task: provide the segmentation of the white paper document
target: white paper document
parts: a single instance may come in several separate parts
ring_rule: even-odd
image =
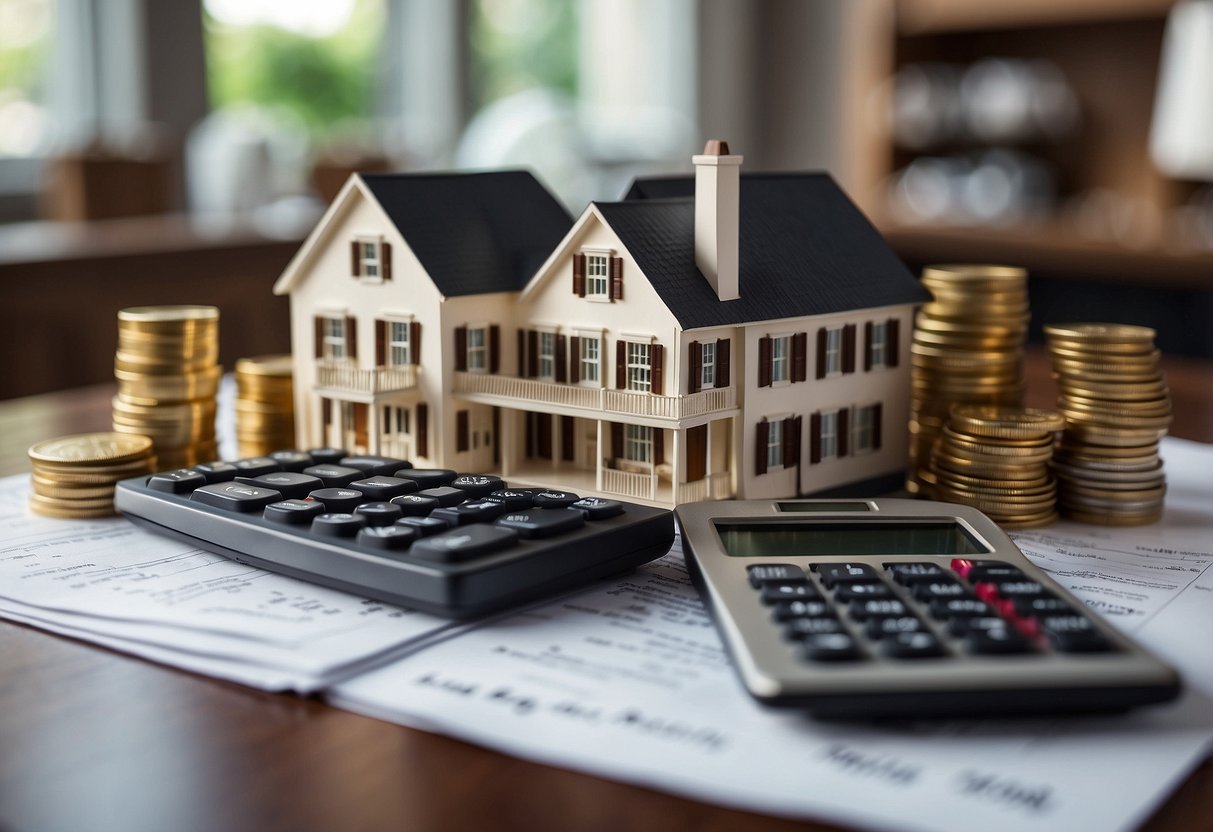
[[[501,619],[338,685],[328,693],[332,703],[382,718],[463,738],[527,758],[747,809],[886,830],[1116,830],[1137,826],[1202,756],[1213,733],[1213,678],[1208,633],[1213,632],[1213,480],[1213,448],[1171,440],[1166,446],[1172,489],[1164,524],[1130,530],[1064,524],[1019,538],[1030,556],[1100,610],[1132,587],[1132,609],[1110,619],[1180,667],[1189,686],[1181,702],[1113,717],[897,724],[878,727],[815,722],[796,713],[762,708],[743,693],[676,551],[656,563],[584,593]],[[1178,559],[1159,560],[1151,542],[1177,552]]]

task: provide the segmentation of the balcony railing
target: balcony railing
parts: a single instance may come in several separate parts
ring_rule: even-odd
[[[684,396],[662,396],[639,392],[590,387],[487,374],[456,372],[454,382],[455,394],[490,397],[507,406],[513,405],[524,408],[530,403],[572,407],[603,414],[679,419],[730,410],[736,407],[736,389],[732,387],[708,390]]]
[[[633,472],[609,468],[603,468],[602,490],[607,493],[634,499],[655,500],[657,496],[658,478],[656,472]]]
[[[353,393],[374,394],[400,391],[414,388],[417,383],[417,368],[412,365],[366,369],[343,365],[322,363],[317,365],[316,383],[318,387]]]
[[[695,502],[707,500],[719,500],[731,498],[731,478],[727,472],[718,472],[696,481],[679,485],[677,503]]]

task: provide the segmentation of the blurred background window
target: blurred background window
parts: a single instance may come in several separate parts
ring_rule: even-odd
[[[0,0],[0,157],[27,157],[40,155],[48,141],[50,117],[48,105],[54,10],[52,0]]]
[[[471,95],[474,108],[479,109],[501,98],[535,87],[540,87],[574,96],[577,90],[577,28],[576,4],[561,0],[475,0],[471,7],[469,34],[471,65]]]

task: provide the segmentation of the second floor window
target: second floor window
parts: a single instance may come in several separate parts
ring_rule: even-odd
[[[867,357],[867,367],[883,367],[887,365],[888,358],[887,353],[887,345],[888,331],[887,322],[872,323],[868,332]]]
[[[412,364],[412,346],[410,336],[410,327],[408,322],[390,321],[388,325],[388,362],[390,366],[401,366]]]
[[[826,375],[842,373],[842,327],[826,329],[825,340],[824,365]]]
[[[701,347],[701,389],[710,389],[716,387],[716,343],[709,341],[703,343]]]
[[[647,392],[651,390],[651,378],[650,345],[644,343],[628,342],[626,351],[627,367],[627,390]]]
[[[556,370],[555,365],[555,348],[556,337],[554,332],[539,331],[537,341],[537,369],[539,378],[550,381],[554,379]]]
[[[370,241],[359,241],[361,253],[361,275],[365,278],[372,280],[377,280],[381,278],[379,248],[376,242]]]
[[[586,296],[594,298],[607,298],[609,294],[609,256],[605,254],[586,254]]]
[[[771,383],[787,382],[791,379],[790,368],[791,340],[790,336],[780,336],[771,338]]]
[[[600,342],[598,338],[582,337],[579,341],[579,350],[580,354],[577,359],[580,365],[579,379],[584,383],[596,385],[600,384]]]
[[[346,322],[344,318],[334,317],[323,318],[323,341],[322,358],[328,360],[341,360],[348,357],[346,337]]]
[[[467,331],[467,371],[472,372],[486,372],[488,368],[488,342],[486,329],[482,327],[469,327]]]

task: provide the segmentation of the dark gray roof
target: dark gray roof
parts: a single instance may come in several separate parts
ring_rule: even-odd
[[[741,176],[739,300],[721,302],[694,262],[693,245],[694,211],[694,177],[644,178],[633,183],[624,202],[595,204],[684,329],[744,323],[894,305],[924,303],[931,297],[886,244],[880,234],[827,174],[751,174]]]
[[[404,174],[364,174],[360,175],[443,295],[447,297],[520,290],[554,250],[574,222],[564,207],[527,171],[502,171],[478,173]]]

